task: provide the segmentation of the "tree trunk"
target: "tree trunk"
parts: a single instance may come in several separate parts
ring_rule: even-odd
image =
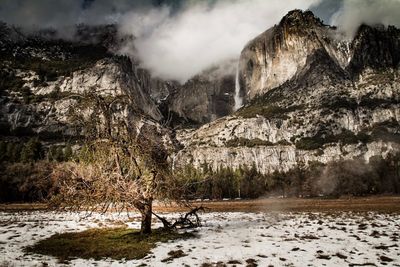
[[[152,200],[147,200],[145,204],[139,209],[141,214],[141,234],[149,234],[151,233],[152,215]]]

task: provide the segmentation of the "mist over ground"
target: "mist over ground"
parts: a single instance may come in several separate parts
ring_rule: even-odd
[[[94,25],[117,24],[120,33],[134,35],[135,39],[121,49],[120,53],[132,55],[139,59],[143,67],[151,70],[154,76],[184,82],[204,70],[222,62],[237,60],[241,51],[247,42],[275,24],[291,9],[310,9],[327,23],[335,24],[351,39],[360,23],[379,24],[400,26],[400,0],[248,0],[244,1],[234,0],[121,0],[110,1],[106,0],[0,0],[0,20],[20,27],[26,31],[33,31],[44,28],[52,28],[57,30],[60,38],[70,39],[74,37],[74,25],[81,24]]]

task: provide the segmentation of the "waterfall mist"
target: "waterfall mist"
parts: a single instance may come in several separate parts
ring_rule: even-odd
[[[234,107],[234,111],[236,111],[242,107],[243,105],[243,97],[241,96],[240,87],[240,70],[239,65],[238,63],[235,79],[235,94],[234,99],[235,103]]]

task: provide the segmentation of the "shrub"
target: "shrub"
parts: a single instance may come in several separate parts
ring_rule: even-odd
[[[337,97],[333,99],[328,100],[330,101],[326,103],[322,106],[325,107],[327,107],[332,110],[337,111],[340,109],[354,110],[355,109],[358,107],[357,101],[353,98],[343,97]]]
[[[24,82],[21,78],[16,76],[13,70],[0,69],[0,95],[5,95],[7,90],[8,91],[20,91],[24,84]]]
[[[363,134],[369,133],[370,134],[369,139],[369,141],[374,140],[379,140],[387,142],[393,142],[400,143],[400,134],[397,132],[400,130],[400,126],[398,122],[395,120],[388,120],[386,121],[374,124],[371,128],[364,129]]]
[[[286,140],[280,140],[277,144],[284,146],[288,146],[292,144]]]
[[[329,139],[334,142],[340,142],[343,144],[355,144],[359,142],[359,140],[358,136],[353,133],[352,131],[345,129],[339,134],[335,136],[331,136]]]
[[[287,119],[288,117],[286,114],[294,111],[301,108],[300,106],[293,106],[286,108],[281,107],[276,105],[253,104],[243,108],[236,112],[236,115],[241,116],[245,118],[253,118],[257,116],[257,115],[262,116],[268,119]]]
[[[325,140],[321,137],[317,137],[304,137],[297,141],[295,145],[297,149],[304,150],[313,150],[321,148],[326,143]]]
[[[249,147],[266,146],[270,146],[275,145],[269,141],[263,140],[257,138],[253,139],[239,138],[235,138],[225,142],[226,146],[229,147]]]
[[[367,96],[363,96],[360,102],[360,106],[365,107],[370,109],[374,109],[380,107],[384,107],[389,106],[395,104],[399,104],[397,103],[399,102],[394,99],[385,99],[375,98],[371,98]]]
[[[322,148],[325,144],[334,143],[339,143],[343,145],[356,144],[360,142],[365,143],[370,142],[370,137],[366,133],[362,132],[357,135],[350,130],[344,129],[340,134],[334,135],[327,134],[323,135],[320,133],[312,137],[306,137],[302,138],[296,142],[296,148],[302,150],[313,150]]]

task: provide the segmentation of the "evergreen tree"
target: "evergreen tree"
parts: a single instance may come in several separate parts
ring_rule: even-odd
[[[7,151],[7,146],[6,142],[2,141],[0,141],[0,162],[4,160],[5,160]]]
[[[67,161],[71,160],[73,156],[73,151],[71,146],[70,143],[67,143],[67,144],[64,150],[64,160]]]
[[[22,149],[22,145],[18,143],[14,143],[12,147],[11,156],[10,161],[13,162],[17,162],[21,161],[21,155]]]
[[[24,162],[32,162],[38,160],[42,157],[42,146],[40,142],[37,138],[31,138],[24,146],[21,152],[21,161]]]
[[[14,148],[14,143],[12,142],[8,142],[6,146],[6,152],[5,159],[9,161],[11,161],[13,148]]]
[[[56,159],[56,153],[57,147],[53,145],[49,148],[47,155],[48,160],[51,161],[55,161]]]
[[[239,168],[234,171],[234,184],[236,191],[236,196],[239,198],[241,198],[241,182],[243,175],[243,170],[241,165]]]
[[[55,159],[56,160],[59,162],[65,161],[64,160],[64,155],[63,148],[60,146],[58,146],[56,150]]]

